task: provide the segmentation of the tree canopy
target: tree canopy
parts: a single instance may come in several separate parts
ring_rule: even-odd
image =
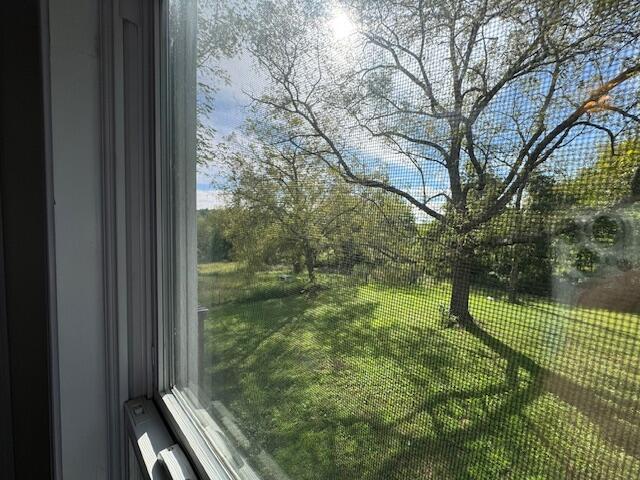
[[[560,161],[569,147],[606,138],[615,152],[616,140],[638,119],[637,82],[640,65],[631,44],[638,38],[638,13],[630,6],[611,2],[545,1],[474,0],[447,2],[411,1],[349,1],[341,7],[354,24],[346,45],[331,35],[329,17],[336,13],[322,2],[303,0],[283,2],[258,1],[245,39],[246,47],[271,82],[262,94],[254,94],[254,100],[270,114],[296,118],[283,133],[299,148],[315,156],[346,182],[393,193],[455,233],[452,260],[453,291],[450,310],[468,320],[469,260],[478,242],[477,234],[512,205],[529,184],[535,172]],[[394,170],[402,170],[410,185],[404,186],[391,177]],[[394,166],[383,165],[384,158],[393,158]]]

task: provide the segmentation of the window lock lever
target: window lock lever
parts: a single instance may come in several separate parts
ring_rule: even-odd
[[[160,464],[163,465],[169,474],[171,480],[198,480],[190,464],[180,446],[175,444],[166,448],[159,452],[157,458]]]

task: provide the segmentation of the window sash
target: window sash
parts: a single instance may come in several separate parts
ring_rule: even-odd
[[[198,380],[200,373],[198,350],[196,217],[196,66],[196,0],[163,0],[155,3],[155,80],[156,98],[155,113],[156,158],[155,191],[157,310],[157,342],[154,399],[163,417],[202,478],[231,480],[238,477],[229,458],[238,456],[208,413],[198,404]],[[186,387],[181,390],[174,388],[179,382]]]

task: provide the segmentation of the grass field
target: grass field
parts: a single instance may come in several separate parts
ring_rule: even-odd
[[[206,325],[207,379],[213,399],[224,403],[251,441],[267,451],[292,479],[567,479],[571,478],[640,479],[640,344],[638,316],[594,310],[573,309],[542,300],[529,299],[519,306],[505,302],[498,293],[473,292],[471,312],[488,336],[516,352],[508,355],[461,328],[444,328],[439,307],[448,303],[448,284],[406,288],[358,284],[343,276],[320,274],[318,282],[326,288],[306,291],[303,278],[281,281],[277,270],[247,276],[233,262],[199,266],[199,302],[210,308]]]

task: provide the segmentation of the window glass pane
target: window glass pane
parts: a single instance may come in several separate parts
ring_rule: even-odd
[[[483,479],[640,478],[640,21],[636,1],[471,0],[458,1],[173,0],[169,2],[168,109],[172,251],[164,261],[173,264],[175,385],[209,426],[212,442],[241,478],[310,479]]]

